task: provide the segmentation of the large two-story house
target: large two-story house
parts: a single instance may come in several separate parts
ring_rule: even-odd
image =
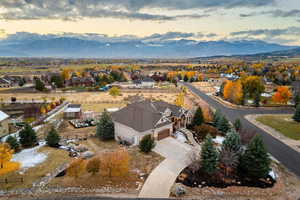
[[[115,132],[115,139],[118,141],[126,141],[134,145],[138,145],[143,136],[150,134],[157,140],[160,140],[170,136],[174,132],[182,127],[186,127],[187,124],[191,122],[191,112],[181,107],[174,105],[168,103],[163,101],[159,101],[143,100],[144,101],[135,102],[129,105],[114,113],[113,113],[112,117],[114,122]]]

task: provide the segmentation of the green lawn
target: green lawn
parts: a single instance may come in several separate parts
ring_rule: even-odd
[[[270,116],[272,115],[267,115],[265,116],[261,116],[256,119],[258,121],[266,125],[271,127],[276,130],[280,132],[287,137],[288,137],[295,140],[300,140],[300,123],[298,123],[292,120],[291,115],[278,115]]]

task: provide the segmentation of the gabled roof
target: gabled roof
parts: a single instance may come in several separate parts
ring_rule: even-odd
[[[125,125],[132,128],[137,131],[142,132],[163,126],[172,123],[169,121],[156,125],[163,116],[163,114],[168,107],[172,111],[172,115],[180,116],[181,108],[175,105],[170,104],[162,101],[157,101],[145,100],[143,101],[135,102],[112,114],[113,119],[114,121]]]
[[[2,121],[10,117],[8,116],[10,115],[8,115],[0,110],[0,121]]]

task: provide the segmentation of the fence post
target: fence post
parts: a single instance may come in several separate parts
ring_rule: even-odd
[[[8,184],[8,180],[9,179],[5,178],[5,183]]]
[[[22,176],[21,179],[22,184],[24,181]]]

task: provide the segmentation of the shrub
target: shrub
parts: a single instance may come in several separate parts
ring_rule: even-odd
[[[241,157],[240,162],[240,167],[242,174],[255,179],[266,178],[270,170],[271,159],[270,158],[265,147],[261,136],[260,135],[256,135],[251,141],[247,147],[246,151],[245,152]]]
[[[153,135],[148,134],[150,135],[145,135],[140,142],[139,147],[142,152],[147,153],[151,152],[151,151],[155,146],[155,142],[153,137],[151,136]]]
[[[14,150],[14,152],[18,152],[20,149],[20,145],[18,141],[15,137],[11,136],[10,136],[6,139],[6,143],[9,144],[10,148]]]
[[[197,139],[201,141],[205,139],[208,134],[212,136],[212,137],[216,137],[219,133],[219,132],[215,127],[205,124],[203,124],[199,126],[195,126],[194,129],[195,132],[194,135]]]
[[[31,147],[37,145],[37,138],[36,133],[29,124],[25,124],[25,125],[24,129],[21,130],[19,134],[20,139],[20,143],[23,147],[27,148],[25,147]]]
[[[201,159],[202,169],[205,173],[209,174],[213,174],[216,173],[218,164],[218,153],[216,149],[213,144],[212,137],[209,135],[207,135],[201,149]]]
[[[56,130],[52,127],[46,138],[47,145],[51,147],[59,147],[60,137]]]
[[[77,159],[73,160],[67,170],[67,175],[72,177],[77,178],[82,174],[85,168],[85,161],[82,159]]]
[[[96,157],[97,158],[91,158],[93,159],[89,160],[86,166],[86,170],[87,172],[92,174],[93,175],[99,172],[100,166],[100,159]]]
[[[102,114],[100,119],[97,125],[96,135],[103,141],[108,140],[114,139],[114,124],[109,113],[105,110]]]

